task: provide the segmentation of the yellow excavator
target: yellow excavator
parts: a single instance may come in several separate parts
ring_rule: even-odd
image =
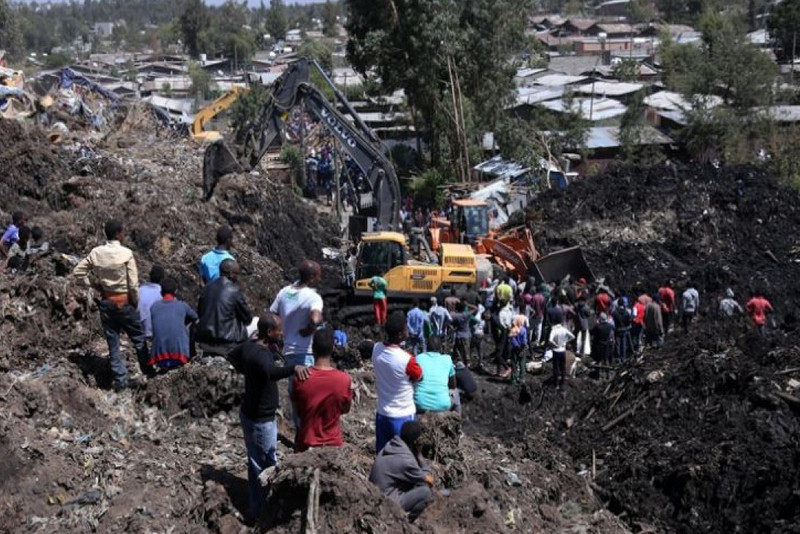
[[[213,142],[222,139],[221,133],[217,131],[206,131],[204,128],[213,118],[223,111],[227,109],[243,94],[249,91],[250,88],[235,86],[230,90],[199,111],[195,115],[190,130],[191,137],[196,140],[202,142]]]
[[[469,245],[443,244],[437,255],[429,254],[430,263],[413,259],[405,235],[400,232],[400,188],[393,166],[386,156],[386,148],[371,129],[364,123],[346,99],[316,62],[302,58],[292,63],[275,83],[270,97],[258,113],[256,118],[244,131],[238,132],[231,144],[220,138],[206,148],[203,171],[204,197],[210,199],[219,180],[229,173],[249,171],[256,167],[272,142],[282,137],[284,114],[293,107],[302,103],[307,111],[325,125],[362,172],[371,190],[360,195],[363,203],[356,207],[355,219],[373,217],[378,231],[360,234],[356,281],[349,291],[359,297],[371,297],[370,278],[380,274],[388,281],[388,296],[395,298],[421,298],[440,295],[450,287],[475,286],[481,279],[475,253]],[[352,122],[341,113],[310,80],[311,68],[315,69],[332,91],[338,102],[352,118]]]

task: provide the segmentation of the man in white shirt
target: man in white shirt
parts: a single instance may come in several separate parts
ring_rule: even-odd
[[[431,297],[430,302],[430,308],[428,312],[429,317],[433,331],[432,335],[443,339],[447,331],[447,327],[452,320],[451,316],[447,309],[443,306],[438,305],[436,297]]]
[[[387,343],[376,343],[372,354],[377,390],[376,425],[376,455],[394,436],[399,435],[404,423],[415,419],[416,410],[413,383],[422,380],[422,370],[414,357],[399,346],[408,336],[406,315],[401,311],[396,311],[388,318],[385,326]]]
[[[552,348],[553,354],[553,359],[554,381],[558,390],[560,390],[564,383],[566,374],[566,356],[567,344],[576,338],[560,321],[552,326],[549,339],[549,343]]]
[[[321,278],[321,267],[316,261],[306,260],[300,264],[299,271],[300,276],[298,281],[281,289],[270,308],[270,312],[280,316],[283,326],[284,358],[286,366],[301,365],[309,367],[315,363],[312,349],[313,333],[322,322],[323,299],[315,289]],[[293,418],[296,428],[299,428],[300,421],[293,407]],[[293,380],[289,381],[289,394],[293,392]]]

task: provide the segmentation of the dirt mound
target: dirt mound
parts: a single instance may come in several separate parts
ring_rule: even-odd
[[[612,380],[603,391],[573,405],[571,410],[579,424],[565,437],[573,456],[589,464],[594,453],[601,464],[595,481],[598,493],[609,502],[610,509],[633,519],[647,518],[663,529],[680,532],[767,531],[791,531],[800,522],[800,468],[797,445],[800,441],[800,423],[795,412],[800,404],[789,384],[800,364],[800,350],[780,348],[752,334],[741,334],[743,324],[705,323],[689,336],[673,339],[663,351],[654,353]]]
[[[169,139],[177,140],[184,136],[181,132],[165,124],[163,119],[159,116],[153,106],[142,102],[138,102],[118,111],[115,115],[115,122],[111,127],[107,135],[103,138],[103,142],[106,146],[124,148],[134,145],[143,138],[168,140]]]
[[[158,407],[167,415],[173,415],[185,410],[193,417],[198,418],[202,417],[206,418],[220,411],[228,411],[240,405],[244,390],[244,377],[233,369],[226,359],[220,357],[201,357],[187,366],[171,371],[167,375],[148,382],[145,397],[146,402]]]
[[[265,515],[259,523],[259,531],[294,533],[308,531],[310,520],[315,524],[318,532],[357,532],[361,533],[382,532],[410,533],[418,531],[409,524],[402,509],[398,505],[383,497],[375,486],[367,480],[371,466],[369,458],[347,446],[342,448],[321,448],[289,456],[270,479],[271,492],[266,504]]]
[[[552,191],[541,196],[525,214],[536,232],[536,245],[543,252],[574,245],[582,245],[595,274],[607,277],[613,287],[631,291],[640,282],[646,290],[652,291],[669,279],[674,279],[681,287],[691,279],[708,305],[714,306],[727,287],[733,288],[741,299],[752,289],[760,286],[776,306],[785,328],[795,328],[800,296],[800,285],[786,282],[800,277],[800,239],[791,229],[800,225],[800,194],[771,177],[765,168],[753,166],[717,168],[698,165],[677,166],[665,164],[646,168],[618,168],[605,175],[577,182],[564,192]]]
[[[679,293],[691,281],[701,292],[701,313],[688,335],[677,331],[668,336],[665,347],[647,351],[641,361],[622,367],[609,382],[595,382],[579,377],[570,384],[563,398],[538,380],[534,381],[532,410],[510,420],[502,415],[514,409],[515,396],[508,392],[484,407],[494,418],[494,429],[508,441],[530,433],[541,434],[564,450],[577,468],[589,474],[591,490],[635,530],[690,532],[758,531],[789,532],[797,526],[800,426],[797,421],[800,353],[794,341],[800,290],[795,282],[800,274],[798,237],[790,230],[800,224],[800,195],[773,179],[764,168],[752,166],[724,168],[664,165],[647,168],[617,168],[602,176],[577,182],[566,191],[545,193],[524,215],[536,231],[537,246],[545,252],[580,244],[596,274],[627,295],[639,285],[650,293],[669,278],[676,281]],[[746,317],[724,320],[717,316],[718,301],[728,286],[734,289],[741,303],[752,288],[763,288],[777,309],[777,326],[765,340],[757,335]]]
[[[40,225],[57,252],[41,260],[34,268],[16,276],[0,275],[0,311],[17,322],[4,322],[1,328],[8,347],[26,347],[21,355],[41,361],[47,358],[49,347],[66,343],[56,333],[67,323],[77,334],[66,341],[67,346],[85,345],[84,333],[101,337],[91,294],[67,278],[73,262],[103,241],[102,224],[109,218],[121,219],[126,225],[127,245],[134,251],[142,280],[154,262],[162,264],[179,281],[182,298],[194,306],[200,293],[197,266],[200,256],[212,247],[217,226],[226,223],[234,227],[234,254],[244,270],[239,281],[255,314],[263,311],[292,273],[284,273],[283,268],[293,267],[304,257],[321,258],[321,246],[337,244],[335,235],[306,202],[294,197],[288,188],[251,174],[228,177],[211,203],[200,201],[200,149],[183,140],[171,143],[139,141],[137,145],[120,153],[76,144],[54,148],[37,128],[6,121],[0,162],[4,167],[4,176],[0,183],[0,195],[4,200],[3,220],[10,217],[10,212],[22,208],[29,216],[29,225]],[[25,331],[16,331],[15,326],[25,325]],[[289,216],[302,215],[295,223]],[[33,351],[34,344],[43,351]]]

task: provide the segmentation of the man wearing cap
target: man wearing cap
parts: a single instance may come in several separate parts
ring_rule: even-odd
[[[376,458],[370,474],[370,481],[376,485],[386,497],[401,505],[407,513],[410,521],[414,521],[430,503],[433,498],[431,489],[434,479],[429,464],[420,457],[418,444],[424,430],[418,422],[412,421],[404,423],[399,434],[393,437],[379,453]]]

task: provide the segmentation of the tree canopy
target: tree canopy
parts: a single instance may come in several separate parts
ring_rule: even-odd
[[[404,89],[413,113],[427,134],[433,163],[446,173],[469,161],[470,153],[479,148],[482,133],[497,127],[504,116],[504,108],[513,94],[513,75],[529,43],[525,35],[526,18],[519,14],[531,12],[532,0],[345,0],[348,16],[347,28],[350,35],[347,51],[349,59],[356,69],[364,73],[373,69],[386,90]]]

